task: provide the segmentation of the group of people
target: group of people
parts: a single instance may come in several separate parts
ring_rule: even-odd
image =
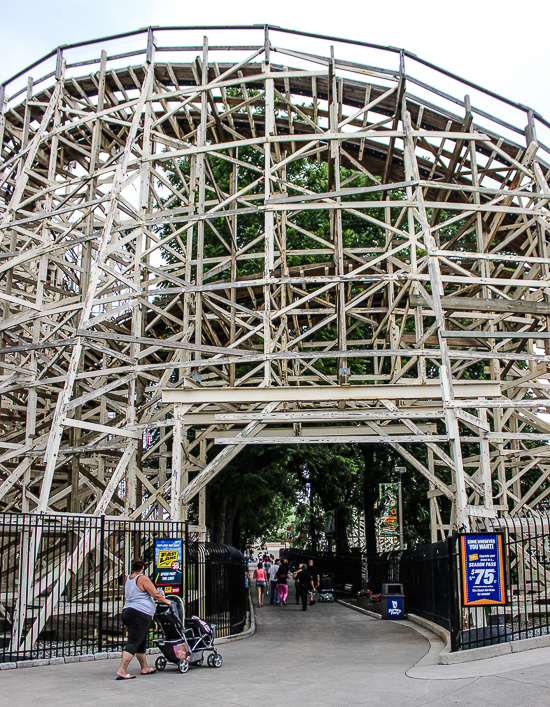
[[[283,606],[287,605],[289,577],[294,580],[296,605],[302,602],[302,611],[306,611],[308,606],[315,604],[315,592],[323,582],[325,587],[331,581],[326,572],[321,576],[311,559],[308,564],[303,564],[298,567],[290,567],[288,560],[274,559],[272,555],[265,554],[259,556],[253,575],[258,595],[258,604],[259,608],[263,607],[266,594],[270,596],[270,604]],[[251,585],[249,570],[247,570],[247,586]],[[253,558],[249,557],[247,561],[252,562]]]
[[[272,556],[266,555],[262,558],[259,558],[253,577],[255,581],[258,594],[258,607],[263,607],[266,594],[270,595],[270,604],[286,605],[288,594],[288,580],[291,573],[288,562],[282,562],[279,559],[275,560]]]

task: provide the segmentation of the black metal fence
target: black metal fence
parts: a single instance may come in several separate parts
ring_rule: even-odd
[[[188,615],[195,614],[218,624],[217,636],[243,631],[245,609],[244,560],[238,550],[209,543],[189,542],[185,524],[168,521],[130,521],[103,517],[17,514],[0,514],[0,662],[117,651],[124,646],[124,633],[120,616],[124,602],[124,580],[133,557],[141,557],[146,564],[146,572],[152,576],[154,557],[154,539],[183,537],[186,550],[187,566],[185,587]],[[150,638],[156,637],[157,628],[152,628]]]
[[[476,520],[471,532],[486,533],[501,532],[503,536],[504,563],[506,575],[506,606],[463,607],[458,534],[444,541],[412,550],[396,551],[368,557],[369,588],[376,593],[380,592],[384,582],[398,582],[403,584],[407,612],[413,613],[435,622],[451,632],[451,650],[463,650],[550,634],[550,516],[547,510],[529,512],[521,517]]]
[[[505,558],[507,602],[505,606],[461,608],[458,616],[455,645],[457,649],[472,648],[550,634],[550,517],[547,510],[539,510],[515,517],[492,519],[480,519],[473,530],[477,532],[502,532]],[[459,567],[459,559],[455,548],[455,567]]]
[[[196,615],[206,618],[207,622],[216,623],[216,636],[224,636],[238,634],[244,630],[246,619],[245,561],[241,552],[234,548],[223,544],[190,542],[187,551],[188,582],[185,591],[185,598],[188,616]]]
[[[395,551],[379,554],[368,554],[368,575],[369,589],[375,594],[381,593],[383,583],[403,583],[406,611],[423,617],[451,631],[456,623],[456,610],[457,602],[455,576],[450,558],[453,552],[454,540],[450,539],[421,547],[414,550]]]
[[[348,594],[356,594],[362,589],[362,558],[359,552],[346,555],[339,555],[329,552],[314,552],[306,550],[290,549],[281,550],[281,556],[291,563],[300,564],[313,560],[316,571],[320,574],[326,572],[333,576],[336,592],[341,591],[348,585]]]

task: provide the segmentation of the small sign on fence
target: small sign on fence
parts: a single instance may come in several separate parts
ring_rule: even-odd
[[[462,580],[462,598],[463,606],[473,606],[502,605],[506,604],[506,595],[502,533],[492,533],[490,534],[465,534],[459,536]]]
[[[175,594],[182,596],[183,588],[183,539],[155,539],[154,544],[155,561],[154,578],[154,583],[158,589],[162,588],[166,595]]]

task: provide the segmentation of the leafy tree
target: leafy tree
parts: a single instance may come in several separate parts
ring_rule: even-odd
[[[296,499],[297,487],[296,482],[284,463],[285,448],[281,446],[268,447],[258,446],[248,446],[211,481],[207,488],[207,517],[211,540],[226,543],[243,549],[250,540],[272,535],[279,529],[291,512]]]

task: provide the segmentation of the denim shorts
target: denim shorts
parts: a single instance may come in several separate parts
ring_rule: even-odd
[[[266,581],[258,581],[257,579],[256,584],[256,586],[259,587],[265,587],[266,585]]]

